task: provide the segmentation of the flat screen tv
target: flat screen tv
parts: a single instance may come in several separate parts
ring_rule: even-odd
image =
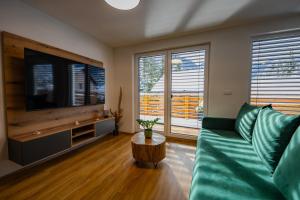
[[[70,107],[101,104],[105,104],[105,73],[104,68],[93,66],[68,59],[29,49],[25,48],[24,51],[25,71],[26,109],[28,111],[44,109]]]

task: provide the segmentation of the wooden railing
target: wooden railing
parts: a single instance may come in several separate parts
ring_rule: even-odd
[[[202,113],[201,108],[203,104],[203,96],[198,96],[194,94],[179,94],[173,96],[172,101],[172,105],[171,109],[172,113],[172,117],[178,118],[189,119],[199,119]],[[264,105],[271,104],[274,109],[282,112],[286,114],[295,115],[300,115],[300,99],[279,99],[263,98],[257,99],[251,98],[251,104],[260,106]],[[148,116],[155,116],[159,117],[164,115],[164,96],[161,94],[144,94],[140,96],[140,114]]]
[[[300,98],[298,99],[291,99],[285,98],[287,99],[279,98],[252,98],[251,100],[251,104],[261,106],[271,104],[274,109],[289,115],[299,115],[300,113]]]
[[[202,108],[201,110],[203,99],[203,97],[195,94],[177,94],[179,95],[174,95],[172,99],[172,105],[171,109],[172,113],[172,117],[178,118],[191,119],[199,119],[199,117],[202,113]],[[145,95],[140,95],[140,115],[157,116],[163,116],[164,108],[164,96],[161,94],[143,94]]]

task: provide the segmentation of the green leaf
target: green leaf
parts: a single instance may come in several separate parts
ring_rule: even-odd
[[[159,118],[155,118],[154,120],[146,120],[136,119],[137,123],[145,129],[152,129],[155,124],[157,124],[157,123],[159,120]]]

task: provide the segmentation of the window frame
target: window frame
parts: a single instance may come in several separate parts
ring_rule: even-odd
[[[140,57],[145,56],[165,55],[164,72],[165,76],[164,85],[165,83],[164,100],[165,104],[164,105],[164,132],[163,134],[169,137],[172,137],[197,140],[197,137],[181,134],[171,133],[171,116],[169,116],[171,111],[171,104],[169,103],[171,100],[171,54],[173,53],[192,50],[197,50],[201,49],[206,51],[205,62],[205,69],[204,92],[204,114],[207,115],[209,110],[209,80],[210,80],[209,76],[210,56],[210,43],[201,44],[181,47],[177,47],[160,50],[138,53],[134,54],[134,77],[133,86],[134,96],[133,100],[134,118],[132,126],[135,132],[141,131],[140,127],[137,124],[135,120],[139,115],[139,108],[140,104],[139,99],[139,73],[138,75],[139,69],[138,62]]]
[[[133,87],[134,95],[133,102],[134,112],[134,117],[133,122],[134,132],[138,132],[141,131],[140,127],[136,122],[136,120],[139,116],[140,112],[139,108],[140,108],[139,86],[139,58],[145,56],[149,56],[166,55],[166,53],[168,51],[162,51],[154,51],[147,53],[139,53],[134,55],[134,83]],[[165,78],[164,83],[165,85],[167,80],[166,74],[167,58],[167,56],[165,56],[164,63],[164,74]],[[166,109],[164,105],[164,123],[166,123]],[[163,89],[165,89],[164,94],[164,101],[166,101],[166,88]],[[164,132],[166,131],[165,129]]]

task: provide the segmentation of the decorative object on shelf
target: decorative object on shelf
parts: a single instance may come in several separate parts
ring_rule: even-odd
[[[104,116],[104,112],[100,109],[101,110],[96,110],[95,113],[95,120],[99,120],[103,118]]]
[[[118,135],[119,133],[119,123],[121,119],[123,116],[123,109],[121,108],[122,98],[122,87],[120,87],[119,97],[118,102],[118,107],[117,111],[114,111],[114,112],[110,109],[111,116],[112,115],[115,119],[115,135]]]
[[[109,116],[109,110],[107,109],[107,105],[104,105],[103,116],[104,118],[108,118]]]
[[[103,116],[104,118],[108,118],[109,116],[109,110],[104,110],[103,112]]]
[[[159,118],[155,118],[154,120],[144,120],[138,119],[136,120],[138,124],[142,126],[144,129],[144,134],[146,138],[151,138],[152,136],[153,129],[152,131],[152,129],[155,124],[157,124],[157,123],[159,120]]]
[[[75,123],[76,126],[80,124],[78,120],[76,120]]]
[[[40,135],[41,133],[41,131],[34,131],[34,133],[32,134],[36,135]]]

